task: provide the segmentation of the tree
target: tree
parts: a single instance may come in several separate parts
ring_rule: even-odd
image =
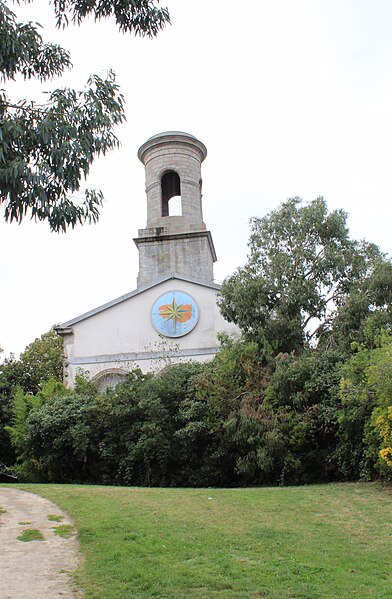
[[[63,364],[63,341],[52,329],[27,346],[19,359],[6,359],[0,366],[0,460],[10,464],[15,457],[10,441],[8,428],[16,417],[16,405],[18,414],[17,418],[19,423],[26,419],[31,405],[31,396],[38,392],[48,380],[60,382],[62,378]],[[24,412],[20,407],[24,401],[28,409]]]
[[[304,206],[299,198],[293,198],[264,218],[251,220],[250,255],[247,263],[224,282],[220,302],[223,315],[241,327],[245,338],[258,344],[266,385],[243,395],[241,406],[228,421],[230,434],[236,454],[236,472],[245,481],[301,483],[313,480],[356,479],[363,475],[374,476],[378,471],[375,464],[380,461],[385,471],[392,454],[390,401],[374,412],[376,396],[385,388],[384,396],[391,392],[385,366],[388,357],[384,348],[384,375],[379,364],[370,379],[367,356],[375,358],[381,332],[389,331],[392,324],[392,264],[375,245],[350,239],[346,225],[346,215],[342,210],[329,213],[322,197]],[[364,386],[363,377],[365,372],[374,387]],[[356,385],[345,382],[345,368]],[[353,377],[360,365],[358,378]]]
[[[0,366],[0,395],[11,396],[17,387],[21,387],[25,393],[35,394],[41,387],[44,382],[50,379],[58,381],[62,381],[63,365],[63,341],[52,328],[49,332],[45,333],[28,345],[21,354],[19,359],[6,359]]]
[[[240,327],[247,337],[259,343],[266,356],[275,356],[281,352],[299,352],[318,343],[344,342],[346,346],[357,339],[369,317],[379,317],[379,324],[392,323],[391,301],[392,293],[392,265],[374,244],[350,240],[346,223],[347,216],[341,209],[328,213],[325,201],[319,198],[304,206],[299,198],[292,198],[263,218],[251,219],[250,253],[247,264],[225,280],[221,292],[220,306],[223,316]]]
[[[97,221],[103,197],[99,190],[87,189],[81,202],[71,195],[80,190],[82,181],[88,174],[91,164],[96,157],[118,146],[119,142],[113,128],[125,120],[123,96],[119,93],[114,74],[111,70],[105,80],[95,75],[88,80],[87,87],[83,92],[67,89],[56,89],[50,93],[45,102],[40,104],[24,100],[12,101],[3,90],[0,94],[0,202],[5,206],[5,220],[21,222],[28,212],[36,220],[46,220],[53,231],[63,231],[79,223]],[[44,81],[60,75],[72,66],[69,54],[57,44],[45,44],[34,23],[19,23],[5,1],[0,2],[0,73],[5,82],[20,75],[26,79],[35,78]],[[53,0],[58,26],[67,26],[70,21],[79,24],[86,16],[93,15],[96,20],[113,16],[120,31],[153,37],[170,21],[167,9],[157,9],[154,0]]]
[[[15,361],[7,359],[0,365],[0,460],[8,465],[14,463],[15,455],[10,442],[9,435],[5,428],[5,427],[11,423],[12,415],[12,397],[17,385],[17,378],[14,366]]]
[[[351,478],[371,478],[376,475],[391,479],[392,473],[392,335],[384,332],[378,338],[377,347],[370,349],[363,347],[359,347],[357,352],[345,363],[340,388],[339,423],[340,421],[339,440],[336,456],[340,469]]]
[[[57,381],[62,381],[63,371],[63,341],[52,328],[49,332],[45,333],[27,346],[20,356],[18,363],[19,377],[18,384],[26,392],[32,394],[36,393],[41,387],[44,382],[50,379]]]

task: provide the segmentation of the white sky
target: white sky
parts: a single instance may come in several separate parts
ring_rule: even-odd
[[[42,24],[45,41],[57,41],[71,51],[74,69],[59,81],[43,84],[43,90],[65,85],[80,89],[91,73],[102,75],[113,67],[126,99],[127,122],[117,130],[123,146],[95,163],[87,185],[102,189],[106,199],[98,225],[80,227],[64,235],[51,233],[47,224],[26,222],[20,226],[0,221],[0,345],[6,353],[19,351],[55,324],[67,320],[135,288],[138,268],[138,253],[132,239],[146,224],[144,168],[136,156],[139,146],[152,135],[167,130],[183,130],[196,136],[207,146],[208,156],[202,167],[204,220],[212,233],[218,257],[214,272],[217,283],[246,261],[249,217],[265,215],[289,197],[299,195],[307,202],[323,194],[330,209],[342,208],[348,212],[351,236],[378,243],[383,251],[391,253],[392,180],[391,173],[392,115],[392,2],[388,0],[249,0],[243,3],[232,0],[166,0],[173,23],[155,40],[137,39],[117,33],[114,23],[87,24],[62,31],[56,30],[49,1],[39,0],[12,10]],[[31,97],[39,86],[18,82],[13,91],[16,97]]]

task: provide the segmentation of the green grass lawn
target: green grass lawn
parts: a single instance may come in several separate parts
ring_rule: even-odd
[[[117,599],[210,599],[297,598],[319,599],[355,597],[392,598],[392,492],[376,484],[330,484],[332,485],[277,488],[228,489],[160,489],[59,485],[16,485],[51,499],[69,513],[76,526],[84,561],[77,580],[86,590],[86,598]]]

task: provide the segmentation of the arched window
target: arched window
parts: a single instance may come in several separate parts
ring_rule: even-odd
[[[182,215],[180,176],[174,171],[168,171],[162,176],[161,180],[162,202],[162,216],[169,216]]]
[[[113,369],[108,369],[101,372],[96,375],[92,380],[97,383],[99,392],[104,392],[108,388],[114,388],[118,384],[122,382],[126,379],[127,371],[121,368],[117,368]]]

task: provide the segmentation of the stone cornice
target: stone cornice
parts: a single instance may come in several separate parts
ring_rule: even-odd
[[[138,150],[138,158],[144,165],[146,157],[150,150],[154,149],[155,147],[169,144],[173,147],[173,143],[189,145],[199,151],[201,163],[206,158],[207,152],[205,145],[192,135],[184,132],[176,131],[168,131],[153,136],[146,141]]]
[[[144,244],[154,242],[159,242],[161,243],[165,241],[178,240],[184,239],[185,240],[189,240],[193,238],[207,238],[213,259],[213,263],[217,261],[217,258],[212,238],[211,231],[197,231],[195,232],[187,232],[175,234],[163,234],[152,236],[134,238],[133,240],[137,247]]]

